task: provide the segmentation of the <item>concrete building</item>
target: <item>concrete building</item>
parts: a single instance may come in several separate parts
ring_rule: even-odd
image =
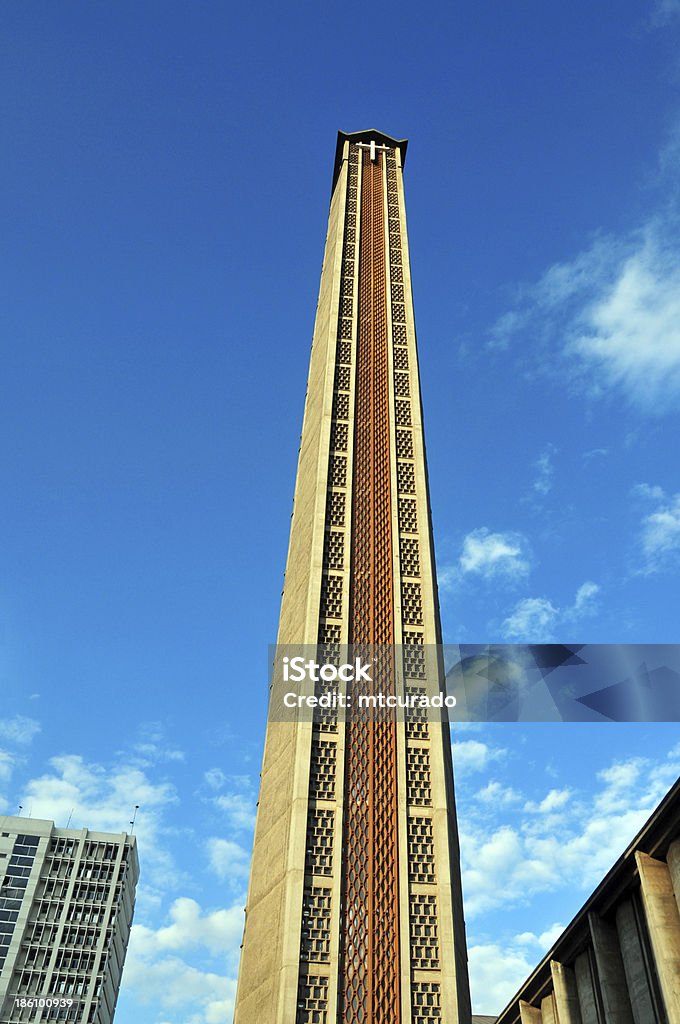
[[[546,956],[497,1019],[498,1024],[680,1024],[680,783],[679,779]]]
[[[135,891],[139,870],[134,836],[55,828],[51,821],[0,816],[0,1024],[23,1021],[78,1021],[87,1024],[110,1024],[113,1018],[134,908]]]
[[[372,721],[328,713],[268,723],[234,1024],[430,1024],[470,1024],[471,1017],[448,721],[409,720],[389,710]],[[320,651],[319,660],[338,659],[345,643],[362,650],[381,645],[372,691],[395,697],[440,695],[444,674],[437,651],[441,636],[430,516],[402,172],[407,143],[374,131],[338,135],[327,237],[312,348],[278,643]],[[353,683],[347,694],[362,697],[362,683]],[[278,695],[275,674],[271,701]]]

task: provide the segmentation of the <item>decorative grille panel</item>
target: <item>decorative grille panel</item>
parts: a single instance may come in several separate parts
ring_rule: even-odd
[[[425,747],[410,747],[407,751],[407,795],[408,803],[412,806],[431,806],[431,787],[429,749]]]
[[[329,575],[324,577],[322,581],[321,600],[321,616],[325,618],[341,618],[342,614],[342,601],[343,579],[341,576]]]
[[[349,395],[344,393],[336,393],[334,397],[333,410],[333,417],[337,419],[346,420],[349,416]]]
[[[417,507],[415,499],[400,497],[398,502],[399,528],[401,532],[414,533],[418,533],[417,514]]]
[[[402,537],[400,540],[400,551],[401,571],[403,576],[412,577],[416,577],[420,576],[419,542],[416,538]]]
[[[308,816],[306,858],[305,868],[310,874],[325,875],[332,875],[334,823],[334,810],[318,809],[311,809]]]
[[[347,457],[334,455],[331,459],[331,464],[330,481],[332,485],[342,487],[346,486],[347,472]]]
[[[327,977],[310,975],[300,977],[298,993],[296,1024],[328,1024],[328,993],[329,981]]]
[[[397,370],[408,370],[409,366],[408,359],[408,351],[406,347],[396,347],[394,350],[394,365]]]
[[[330,958],[330,943],[331,889],[325,887],[309,886],[305,888],[303,899],[302,924],[301,959],[307,962],[328,962]]]
[[[415,480],[414,467],[412,464],[404,462],[398,462],[397,467],[398,488],[401,493],[415,493]]]
[[[426,677],[425,666],[425,658],[423,646],[423,634],[415,631],[404,630],[403,637],[404,669],[407,678],[414,679],[423,679]]]
[[[427,740],[429,736],[427,713],[427,708],[416,704],[417,705],[407,708],[405,717],[407,738],[417,741]],[[419,698],[425,696],[425,689],[421,687],[411,686],[406,686],[406,694],[410,696],[415,696]]]
[[[339,337],[342,339],[352,339],[352,320],[348,319],[341,319],[339,329]]]
[[[340,391],[344,390],[348,391],[350,387],[350,378],[351,372],[349,366],[337,366],[336,371],[335,388]]]
[[[397,430],[397,454],[399,458],[414,458],[413,439],[412,433],[410,430],[401,428]]]
[[[337,351],[337,363],[351,364],[351,358],[352,348],[351,344],[345,341],[338,342]]]
[[[428,1024],[432,1021],[441,1021],[441,1006],[440,985],[436,983],[413,982],[412,987],[412,1024]]]
[[[346,452],[348,445],[348,424],[339,422],[332,424],[331,435],[331,448],[337,451],[341,451]]]
[[[408,373],[400,372],[399,371],[395,373],[394,389],[397,396],[408,397],[410,394],[410,385]]]
[[[433,826],[432,819],[427,817],[408,817],[408,864],[410,881],[417,883],[435,883],[435,865],[433,839]]]
[[[311,754],[309,798],[327,800],[335,799],[336,773],[336,742],[331,740],[313,739]]]
[[[397,399],[395,405],[395,417],[398,426],[411,426],[411,411],[410,402],[402,399]]]
[[[351,297],[342,297],[340,303],[340,312],[341,316],[348,317],[352,317],[353,307],[353,302]]]
[[[329,501],[328,514],[329,524],[332,526],[341,527],[345,527],[345,515],[346,497],[343,492],[335,491],[330,493]]]
[[[423,614],[421,584],[417,583],[405,582],[402,585],[402,619],[405,625],[423,625]]]
[[[439,964],[439,958],[436,899],[434,895],[419,894],[411,894],[410,901],[411,947],[411,968],[437,968]]]
[[[344,566],[344,533],[339,531],[326,532],[325,540],[324,555],[324,568],[342,570]]]
[[[405,324],[395,324],[393,327],[393,337],[396,345],[406,345],[407,339],[407,333]]]

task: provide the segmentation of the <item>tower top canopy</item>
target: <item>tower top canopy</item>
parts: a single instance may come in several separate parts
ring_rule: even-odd
[[[379,145],[399,149],[401,153],[401,161],[403,167],[408,143],[408,139],[395,139],[375,129],[370,129],[362,131],[349,133],[338,130],[338,133],[333,178],[333,187],[335,187],[342,160],[343,144],[347,139],[351,142],[368,144],[372,141]]]

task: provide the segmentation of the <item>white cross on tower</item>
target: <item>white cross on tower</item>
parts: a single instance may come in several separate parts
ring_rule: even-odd
[[[370,161],[375,163],[377,156],[377,150],[388,151],[390,147],[376,144],[375,140],[371,140],[370,143],[357,143],[357,146],[361,148],[366,148],[370,150]]]

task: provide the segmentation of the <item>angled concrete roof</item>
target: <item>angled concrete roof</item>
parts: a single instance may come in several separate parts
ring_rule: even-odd
[[[396,139],[376,129],[369,129],[361,131],[348,133],[342,131],[338,131],[333,177],[333,189],[336,182],[342,158],[343,145],[346,140],[368,143],[373,140],[380,145],[386,145],[392,148],[398,148],[401,153],[402,167],[404,163],[408,143],[408,139]]]

